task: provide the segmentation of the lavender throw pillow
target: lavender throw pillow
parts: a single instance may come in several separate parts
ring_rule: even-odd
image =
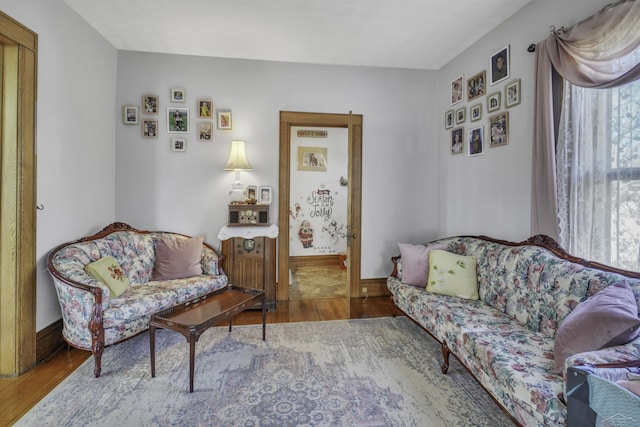
[[[561,323],[556,334],[554,351],[555,367],[557,373],[563,371],[566,358],[578,353],[600,349],[628,343],[640,335],[640,322],[636,300],[632,290],[625,280],[611,285],[579,304]]]
[[[425,288],[427,284],[429,268],[428,261],[430,251],[435,249],[446,250],[447,246],[443,244],[435,244],[426,246],[418,244],[414,244],[398,243],[400,251],[402,264],[402,282],[413,286]]]
[[[195,276],[202,274],[201,260],[203,247],[203,237],[193,237],[191,238],[179,238],[174,241],[168,239],[162,238],[156,240],[156,258],[152,280],[156,281],[177,279]]]

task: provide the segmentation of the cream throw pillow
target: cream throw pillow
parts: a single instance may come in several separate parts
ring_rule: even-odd
[[[429,276],[426,291],[433,293],[447,295],[467,299],[479,299],[476,268],[476,258],[472,256],[464,256],[442,250],[432,250],[429,254]]]
[[[129,281],[116,259],[111,256],[107,256],[85,266],[85,271],[91,276],[104,284],[109,288],[111,297],[117,297],[129,288]]]

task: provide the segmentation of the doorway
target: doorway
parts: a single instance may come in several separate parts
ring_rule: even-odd
[[[280,229],[278,253],[278,281],[277,300],[286,302],[290,299],[289,289],[290,283],[290,251],[289,244],[294,224],[291,220],[290,209],[295,210],[291,198],[291,166],[292,128],[301,127],[334,128],[347,128],[347,173],[345,185],[347,193],[347,209],[345,225],[346,249],[344,264],[346,268],[345,301],[347,311],[349,311],[351,297],[360,297],[360,264],[361,248],[360,244],[361,194],[362,122],[362,115],[293,112],[283,111],[280,114],[280,168],[279,191],[279,223]]]

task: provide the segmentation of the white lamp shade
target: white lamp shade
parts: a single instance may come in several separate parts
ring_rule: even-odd
[[[227,162],[224,168],[226,170],[252,170],[250,165],[246,156],[244,141],[233,140],[232,143],[230,154]]]

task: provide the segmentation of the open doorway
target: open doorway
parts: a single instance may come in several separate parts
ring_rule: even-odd
[[[317,130],[321,132],[324,128],[343,128],[347,129],[346,166],[345,184],[347,209],[343,227],[346,241],[346,253],[343,260],[346,270],[346,281],[344,285],[344,294],[347,310],[349,310],[351,297],[360,297],[360,254],[361,182],[362,120],[362,115],[291,112],[280,112],[280,170],[279,193],[279,223],[280,229],[278,255],[278,281],[277,300],[288,301],[290,297],[290,262],[292,261],[289,244],[291,236],[299,233],[300,223],[292,221],[291,212],[296,213],[295,201],[291,199],[292,137],[292,130],[297,131],[298,127],[305,131]],[[322,148],[322,144],[308,144],[308,146]],[[309,167],[319,167],[316,162]],[[311,157],[307,152],[307,163]],[[305,150],[301,162],[304,163]]]

